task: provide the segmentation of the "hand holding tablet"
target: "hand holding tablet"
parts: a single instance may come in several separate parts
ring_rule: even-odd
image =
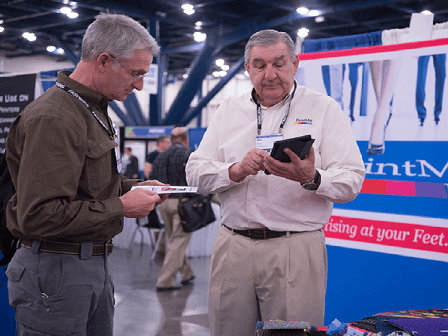
[[[302,136],[288,139],[276,141],[270,154],[273,158],[282,162],[291,162],[289,157],[283,150],[287,148],[291,149],[300,159],[304,159],[307,155],[310,149],[314,142],[314,139],[312,139],[310,134]],[[269,175],[271,173],[267,170],[264,172]]]

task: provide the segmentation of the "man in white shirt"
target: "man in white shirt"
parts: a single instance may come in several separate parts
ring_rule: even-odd
[[[254,334],[256,322],[279,319],[305,321],[316,327],[323,326],[327,270],[327,260],[323,227],[331,216],[333,202],[342,203],[352,201],[360,191],[365,174],[362,158],[346,117],[334,99],[298,85],[294,80],[299,62],[292,39],[287,34],[273,30],[266,30],[253,34],[246,46],[244,63],[254,87],[251,92],[225,100],[215,113],[199,147],[190,157],[186,168],[188,185],[198,186],[200,194],[217,193],[222,205],[222,226],[217,234],[210,266],[209,307],[211,336],[245,336]],[[315,141],[307,157],[302,160],[290,150],[284,150],[292,162],[287,163],[274,160],[268,153],[275,140],[291,138],[309,134]],[[266,175],[265,168],[272,174]]]

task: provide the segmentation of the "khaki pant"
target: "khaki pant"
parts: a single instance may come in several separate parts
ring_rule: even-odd
[[[168,247],[167,247],[162,268],[158,277],[157,287],[175,287],[176,275],[179,271],[182,281],[190,279],[193,275],[193,270],[186,257],[186,251],[191,237],[191,233],[185,233],[180,222],[180,217],[178,211],[179,200],[176,198],[169,198],[162,203],[159,207],[161,217],[165,224],[166,233],[168,234]]]
[[[166,251],[166,241],[165,234],[163,231],[162,233],[158,232],[154,232],[155,241],[157,241],[160,233],[162,236],[162,238],[160,240],[157,252],[160,254],[164,255]]]
[[[222,226],[218,232],[215,243],[211,261],[209,296],[209,315],[211,336],[245,336],[254,335],[257,321],[277,320],[293,320],[309,322],[312,326],[321,327],[324,322],[325,296],[327,276],[327,258],[324,233],[320,230],[304,233],[297,233],[286,236],[264,240],[253,240],[232,232]]]

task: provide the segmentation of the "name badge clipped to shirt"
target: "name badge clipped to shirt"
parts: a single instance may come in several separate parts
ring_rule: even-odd
[[[283,140],[283,137],[280,133],[279,135],[275,135],[259,136],[256,137],[256,148],[258,148],[264,150],[268,153],[270,153],[272,149],[275,142],[281,140]]]
[[[119,145],[114,148],[115,149],[115,153],[117,165],[117,171],[120,173],[122,169],[122,160],[120,150],[120,143],[119,138],[118,136],[114,136],[114,141]]]

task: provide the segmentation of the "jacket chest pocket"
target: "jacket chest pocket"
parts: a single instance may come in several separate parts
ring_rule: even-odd
[[[88,188],[90,192],[97,192],[107,187],[112,181],[113,175],[117,173],[117,169],[115,155],[113,149],[119,145],[113,140],[108,140],[100,143],[89,142],[86,154],[86,159],[85,168]]]

